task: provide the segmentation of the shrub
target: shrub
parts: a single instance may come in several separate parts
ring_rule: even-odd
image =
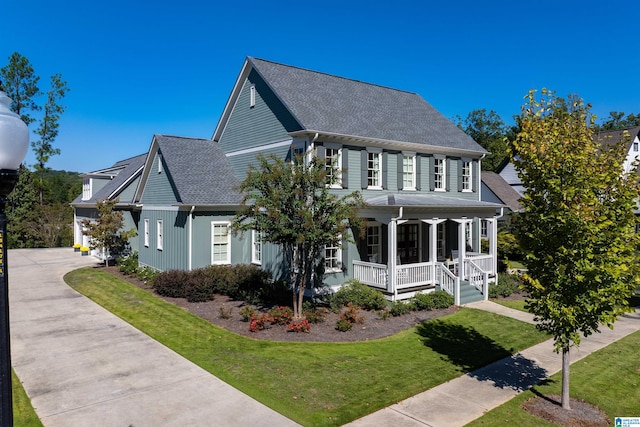
[[[341,314],[340,318],[344,319],[351,323],[360,324],[364,322],[365,318],[364,316],[358,316],[358,312],[360,307],[349,302],[345,311]]]
[[[432,310],[434,307],[434,302],[432,297],[432,293],[420,293],[416,295],[411,299],[416,310]]]
[[[325,322],[324,321],[327,314],[327,309],[322,307],[316,307],[314,308],[308,309],[304,311],[304,316],[307,321],[314,324]]]
[[[279,306],[270,310],[268,314],[272,324],[285,325],[289,324],[293,318],[293,310],[286,306]]]
[[[390,311],[391,315],[395,317],[403,315],[409,313],[413,308],[412,304],[401,301],[394,301],[391,306]]]
[[[204,269],[199,269],[186,273],[188,274],[185,286],[185,298],[190,302],[204,302],[213,300],[216,292],[215,283],[213,279],[207,275]]]
[[[337,320],[336,324],[336,328],[337,330],[342,332],[346,332],[352,329],[353,325],[353,324],[345,319],[341,319],[343,318]]]
[[[520,280],[518,276],[504,273],[498,273],[498,284],[491,284],[489,287],[489,297],[494,298],[498,298],[499,296],[506,297],[510,296],[511,294],[516,293],[520,291]]]
[[[138,280],[139,280],[146,284],[147,283],[153,283],[154,279],[160,274],[160,272],[150,267],[146,266],[143,267],[139,268],[138,268],[136,273]]]
[[[232,307],[226,308],[228,307],[223,306],[219,308],[219,318],[223,319],[227,319],[231,318],[232,313],[233,309]]]
[[[230,291],[229,296],[233,298],[253,301],[258,300],[262,300],[265,295],[263,293],[267,284],[271,281],[271,274],[255,265],[247,264],[233,265],[235,280],[235,284]]]
[[[242,317],[243,321],[247,322],[251,319],[253,315],[257,313],[257,311],[255,307],[251,305],[245,305],[240,309],[239,313]]]
[[[438,309],[444,309],[449,307],[453,305],[455,301],[453,296],[445,291],[441,290],[437,290],[429,294],[432,300],[433,304],[433,308]]]
[[[186,295],[186,285],[188,278],[188,272],[181,270],[170,270],[158,274],[152,281],[152,287],[156,293],[162,296],[178,298],[184,298]]]
[[[266,313],[263,313],[259,316],[255,313],[251,318],[249,329],[250,332],[257,332],[266,329],[267,325],[270,321],[270,320]]]
[[[334,294],[331,300],[331,305],[334,310],[339,310],[339,308],[345,306],[349,303],[356,305],[366,310],[380,310],[386,307],[387,301],[382,293],[367,286],[355,279],[350,279]]]
[[[288,332],[305,333],[309,333],[311,328],[311,327],[309,323],[305,318],[304,320],[300,321],[293,322],[288,325],[287,330]]]
[[[116,261],[120,272],[128,276],[136,275],[138,268],[138,253],[134,252],[128,256],[118,258]]]
[[[391,316],[391,312],[389,308],[385,308],[385,309],[379,311],[378,313],[381,319],[384,320],[388,320]]]

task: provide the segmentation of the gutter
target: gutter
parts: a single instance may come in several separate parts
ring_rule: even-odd
[[[192,271],[192,255],[193,251],[192,247],[193,241],[193,214],[195,210],[196,205],[192,205],[190,210],[188,220],[189,218],[188,225],[189,230],[188,235],[188,271]]]

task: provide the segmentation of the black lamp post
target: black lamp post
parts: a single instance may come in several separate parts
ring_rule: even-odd
[[[9,195],[14,188],[18,180],[18,170],[26,155],[29,143],[29,133],[26,125],[17,114],[10,111],[9,106],[11,101],[3,91],[0,82],[0,288],[0,410],[0,427],[9,427],[13,425],[11,371],[8,285],[7,268],[7,250],[6,227],[7,221],[5,211],[5,206]]]

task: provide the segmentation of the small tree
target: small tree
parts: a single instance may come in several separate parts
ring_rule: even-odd
[[[623,168],[626,151],[625,143],[599,145],[593,138],[593,117],[580,98],[571,97],[566,101],[543,89],[538,99],[534,90],[529,93],[522,108],[521,131],[511,145],[511,156],[526,190],[522,202],[525,211],[518,217],[515,232],[527,257],[528,274],[524,278],[524,288],[530,295],[526,308],[535,315],[538,328],[553,335],[556,351],[563,351],[562,407],[570,410],[569,389],[570,348],[580,343],[581,337],[597,333],[602,324],[612,328],[617,317],[629,310],[627,300],[639,284],[637,259],[638,235],[635,231],[636,220],[634,212],[640,191],[636,170],[626,173]]]
[[[329,191],[329,185],[338,179],[339,173],[316,158],[306,161],[301,157],[296,158],[294,162],[285,161],[274,156],[259,156],[257,168],[251,165],[245,179],[238,188],[245,194],[241,209],[237,212],[232,225],[233,229],[240,232],[255,230],[261,233],[264,241],[276,244],[282,247],[286,264],[289,271],[293,297],[294,318],[302,318],[302,306],[305,290],[315,274],[322,274],[325,247],[339,247],[346,241],[353,241],[348,229],[361,225],[355,211],[363,205],[359,191],[341,197]]]
[[[111,251],[122,251],[126,246],[127,240],[137,234],[135,229],[124,231],[120,231],[123,227],[124,219],[123,213],[114,209],[120,199],[110,200],[97,201],[98,218],[94,221],[85,219],[82,223],[85,229],[84,233],[90,238],[91,245],[96,248],[103,250],[105,258],[105,266],[107,266]]]

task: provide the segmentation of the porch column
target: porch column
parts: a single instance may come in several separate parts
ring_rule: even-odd
[[[497,249],[497,217],[492,218],[487,220],[488,222],[488,235],[490,236],[489,245],[489,252],[492,257],[493,272],[495,275],[495,280],[497,284],[497,278],[498,266],[497,262],[498,258]]]
[[[446,219],[432,218],[434,219],[421,219],[422,222],[430,225],[429,230],[429,262],[433,263],[437,262],[437,225],[446,221]]]
[[[469,221],[466,216],[459,219],[454,219],[455,222],[458,223],[458,274],[464,281],[466,274],[464,267],[464,260],[466,256],[466,225]]]
[[[397,220],[392,218],[388,225],[388,276],[387,291],[393,294],[393,300],[396,300],[396,271],[397,235]]]

